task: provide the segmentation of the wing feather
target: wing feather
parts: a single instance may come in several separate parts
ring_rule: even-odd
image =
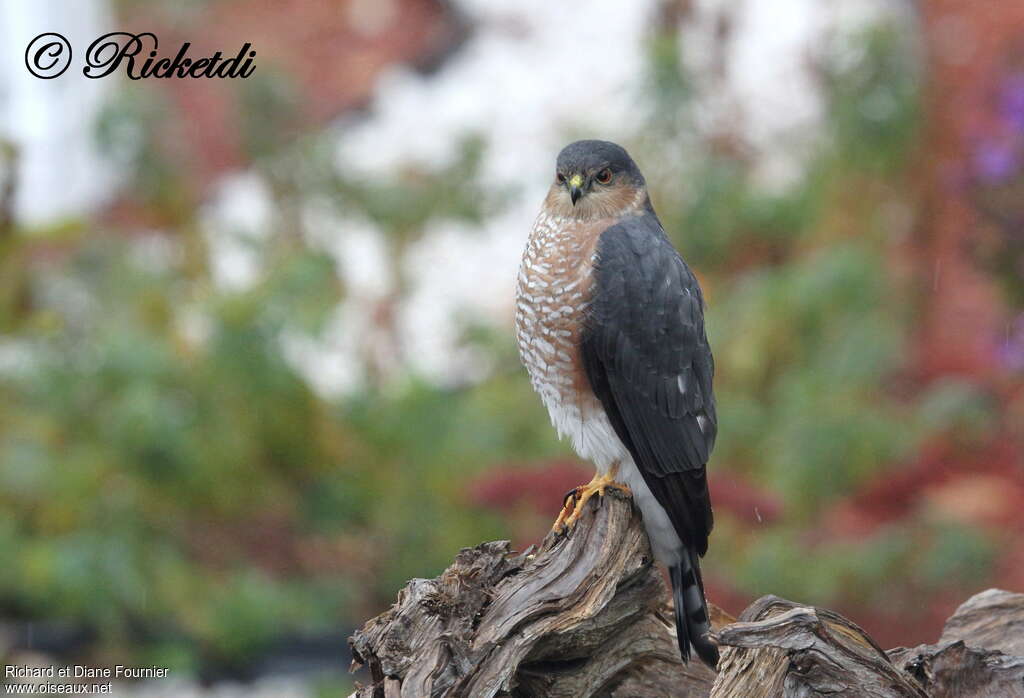
[[[704,327],[702,292],[696,278],[670,243],[653,212],[621,222],[603,232],[598,244],[593,295],[580,346],[585,373],[619,437],[630,452],[648,487],[667,512],[681,540],[702,555],[713,523],[706,479],[706,464],[715,441],[717,422],[712,385],[714,364]]]

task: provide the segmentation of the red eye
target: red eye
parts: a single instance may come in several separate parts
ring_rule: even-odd
[[[564,183],[566,179],[564,175],[564,174],[560,173],[556,173],[556,178],[558,183],[560,184]]]
[[[596,176],[596,181],[601,184],[607,184],[611,181],[612,177],[612,173],[610,169],[604,167]]]

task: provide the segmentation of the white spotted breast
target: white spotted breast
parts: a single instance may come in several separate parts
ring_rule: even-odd
[[[535,223],[523,255],[518,277],[516,295],[516,335],[521,358],[530,376],[532,385],[541,397],[560,435],[570,435],[581,456],[591,457],[577,441],[590,439],[581,433],[595,417],[604,417],[604,411],[589,385],[579,357],[579,341],[592,290],[595,247],[600,233],[609,224],[605,221],[581,221],[542,213]]]

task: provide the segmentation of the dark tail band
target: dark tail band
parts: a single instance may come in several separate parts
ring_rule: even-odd
[[[684,661],[688,662],[692,647],[701,660],[715,669],[719,659],[718,647],[709,640],[710,622],[697,555],[693,550],[682,550],[680,562],[669,568],[674,600],[676,629],[680,652]]]

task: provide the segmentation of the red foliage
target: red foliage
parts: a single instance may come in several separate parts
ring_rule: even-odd
[[[540,467],[508,464],[494,468],[468,484],[467,493],[473,504],[495,510],[509,511],[519,508],[525,503],[539,514],[554,516],[561,507],[566,493],[574,487],[590,480],[594,472],[592,466],[571,460],[556,460]],[[728,472],[712,474],[709,479],[716,511],[727,512],[747,524],[770,523],[778,518],[782,507],[778,498],[751,485],[740,476]]]
[[[882,648],[889,649],[902,646],[906,647],[937,642],[947,619],[968,596],[983,589],[947,591],[929,596],[921,595],[913,602],[899,605],[898,610],[893,607],[882,609],[865,607],[861,605],[839,602],[832,609],[853,620],[865,630]]]
[[[777,496],[753,486],[739,475],[731,472],[714,472],[709,477],[709,485],[716,514],[726,512],[746,524],[753,525],[767,524],[777,520],[782,512],[782,502]]]
[[[556,460],[540,466],[508,464],[496,467],[467,484],[467,495],[474,505],[493,510],[508,512],[522,508],[524,504],[537,515],[550,516],[552,522],[562,507],[565,494],[576,486],[587,483],[594,475],[593,467],[571,460]]]
[[[917,343],[918,374],[926,379],[948,374],[971,375],[988,380],[995,376],[990,339],[1002,325],[1003,309],[993,279],[977,267],[968,251],[981,221],[962,182],[970,157],[970,144],[980,135],[999,127],[992,91],[1008,58],[1024,33],[1024,3],[979,3],[968,0],[933,0],[920,4],[929,61],[928,118],[929,129],[924,150],[927,157],[920,169],[924,180],[923,217],[911,249],[906,250],[921,292],[923,321]]]
[[[904,467],[886,471],[857,493],[837,505],[829,515],[826,527],[832,534],[847,537],[860,537],[868,535],[882,525],[909,516],[922,507],[930,507],[943,516],[980,526],[1024,528],[1024,484],[1021,480],[1019,448],[1010,438],[998,438],[970,452],[945,440],[936,442],[922,449],[916,460]]]

